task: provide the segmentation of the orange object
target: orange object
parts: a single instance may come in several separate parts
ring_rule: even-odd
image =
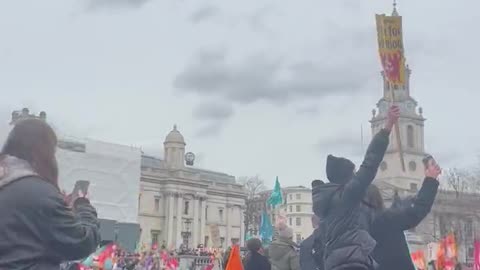
[[[243,268],[241,259],[240,250],[238,245],[234,245],[231,250],[227,265],[225,269],[226,270],[242,270]]]
[[[442,239],[439,243],[439,247],[437,251],[437,258],[435,262],[436,270],[444,270],[446,265],[445,254],[445,241],[443,240]]]
[[[446,258],[449,259],[456,259],[457,257],[457,249],[455,237],[453,233],[449,233],[445,239]]]
[[[425,255],[422,249],[411,254],[412,260],[417,269],[426,270]]]

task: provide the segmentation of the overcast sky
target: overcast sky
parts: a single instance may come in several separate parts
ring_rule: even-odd
[[[0,0],[0,122],[6,127],[12,110],[27,107],[36,112],[44,109],[58,133],[142,147],[146,153],[161,154],[165,136],[176,123],[187,141],[187,150],[197,153],[197,166],[238,176],[258,174],[271,186],[277,174],[283,185],[309,185],[313,178],[324,178],[325,158],[328,153],[347,156],[359,163],[361,150],[361,125],[367,142],[371,135],[368,121],[382,91],[375,30],[375,13],[391,13],[391,1],[330,0],[326,1],[246,0],[242,1],[156,0]],[[420,1],[399,1],[399,11],[404,19],[404,39],[407,60],[412,70],[411,94],[424,109],[427,150],[436,155],[444,166],[461,167],[475,163],[480,149],[480,134],[478,104],[480,100],[479,69],[478,0],[424,0]]]

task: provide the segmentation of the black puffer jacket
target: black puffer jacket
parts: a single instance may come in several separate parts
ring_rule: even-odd
[[[430,178],[426,178],[423,183],[415,199],[408,200],[409,203],[402,203],[397,200],[394,206],[381,212],[376,215],[370,232],[372,236],[377,242],[373,255],[380,266],[378,270],[416,270],[412,262],[404,231],[415,227],[427,216],[431,209],[436,196],[439,184],[437,180]]]
[[[330,183],[315,185],[312,190],[314,212],[321,220],[319,232],[314,244],[318,263],[323,263],[325,270],[335,270],[352,268],[365,269],[375,269],[376,265],[371,255],[374,249],[376,242],[368,233],[374,215],[373,211],[361,203],[369,186],[374,179],[389,143],[389,131],[381,130],[372,140],[366,154],[363,162],[355,176],[344,185]],[[323,258],[318,258],[318,254],[323,254]]]
[[[0,269],[37,270],[52,270],[59,269],[61,261],[75,260],[83,258],[95,251],[100,239],[96,212],[87,199],[78,199],[75,203],[73,211],[69,209],[58,190],[51,184],[43,180],[35,174],[27,162],[13,157],[5,157],[0,163]]]

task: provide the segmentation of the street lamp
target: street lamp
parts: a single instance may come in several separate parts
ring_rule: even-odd
[[[191,228],[192,220],[190,219],[186,219],[184,223],[184,231],[181,233],[184,240],[184,243],[187,249],[188,249],[189,245],[189,239],[191,235]]]

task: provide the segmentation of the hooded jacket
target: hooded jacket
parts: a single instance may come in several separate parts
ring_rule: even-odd
[[[299,256],[295,248],[295,243],[291,240],[283,237],[279,237],[270,244],[268,251],[268,255],[270,260],[272,270],[300,270]]]
[[[375,269],[376,264],[371,255],[376,243],[369,233],[370,226],[373,221],[373,211],[361,203],[369,186],[374,179],[389,143],[389,131],[381,130],[372,140],[367,150],[364,160],[357,173],[348,181],[344,184],[330,183],[313,185],[312,193],[313,199],[313,211],[321,220],[319,232],[314,245],[316,254],[321,254],[322,258],[316,257],[317,263],[322,264],[325,270],[336,270],[352,268],[365,269]],[[351,170],[351,164],[346,169]]]
[[[26,161],[10,156],[4,156],[0,162],[0,269],[39,270],[49,270],[60,269],[60,262],[80,259],[88,256],[95,250],[100,240],[99,229],[96,212],[87,199],[82,198],[76,200],[72,211],[65,203],[62,196],[55,186],[40,178]]]
[[[379,264],[378,270],[416,270],[412,262],[404,231],[415,227],[427,216],[431,209],[437,193],[439,183],[436,179],[426,178],[423,182],[422,186],[416,197],[403,200],[396,199],[391,208],[384,210],[376,215],[370,232],[372,236],[377,241],[377,245],[374,250],[373,256]]]
[[[301,242],[300,247],[300,262],[301,270],[321,270],[324,268],[320,268],[317,264],[314,258],[313,253],[313,248],[315,237],[315,233],[312,233],[311,235]]]

